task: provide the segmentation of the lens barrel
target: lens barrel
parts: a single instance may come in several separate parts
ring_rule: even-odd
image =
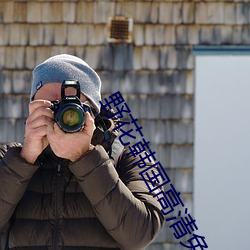
[[[86,117],[84,109],[79,105],[75,103],[68,103],[61,105],[55,114],[55,120],[60,128],[65,132],[72,133],[80,131],[83,127],[85,123]]]

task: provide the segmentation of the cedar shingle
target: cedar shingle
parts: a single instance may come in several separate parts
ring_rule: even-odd
[[[15,54],[15,47],[4,47],[0,48],[0,54],[5,56],[0,57],[0,66],[3,66],[0,68],[7,69],[13,69],[15,66],[14,58]]]
[[[140,100],[139,115],[140,113],[139,118],[143,120],[146,119],[147,119],[147,97],[146,95],[142,95],[140,96]],[[137,83],[136,81],[136,85],[137,87]]]
[[[142,52],[141,47],[135,47],[133,57],[133,66],[134,70],[140,70],[142,67],[142,61],[141,56],[142,58]]]
[[[150,22],[151,12],[152,7],[150,2],[136,2],[135,5],[136,11],[135,18],[135,22],[138,23],[148,23]]]
[[[185,95],[182,100],[182,104],[180,112],[180,118],[183,119],[193,119],[194,117],[193,110],[194,108],[193,97],[188,95]]]
[[[87,44],[87,40],[88,36],[87,27],[86,25],[74,24],[70,24],[68,25],[67,40],[67,45],[71,45],[69,46],[76,45],[85,45]]]
[[[108,46],[102,46],[101,48],[102,52],[100,54],[101,58],[99,58],[100,62],[100,68],[98,69],[103,70],[112,70],[113,68],[113,52],[112,47]]]
[[[95,69],[99,68],[99,63],[100,53],[101,51],[99,46],[91,46],[86,49],[84,59],[91,67]]]
[[[54,33],[54,45],[66,45],[67,41],[67,38],[68,28],[67,24],[55,24],[53,25]]]
[[[113,16],[115,12],[114,13],[115,3],[113,2],[108,2],[110,1],[105,2],[99,1],[94,1],[94,20],[93,20],[95,24],[98,23],[106,24],[108,15],[109,16]]]
[[[165,80],[164,73],[160,71],[155,71],[157,72],[153,72],[149,73],[149,81],[151,86],[150,89],[150,93],[153,94],[159,95],[163,95],[167,93],[169,93],[169,82]]]
[[[21,96],[13,95],[6,95],[2,97],[4,98],[3,99],[1,105],[3,105],[3,114],[4,118],[18,118],[22,117],[22,98]]]
[[[249,25],[244,25],[242,28],[242,44],[249,45],[250,43],[250,30]]]
[[[27,2],[15,2],[14,5],[14,22],[26,22],[27,20]]]
[[[176,43],[177,45],[181,45],[188,44],[188,34],[189,30],[188,26],[184,25],[180,25],[176,26]]]
[[[166,25],[165,28],[165,44],[168,45],[174,45],[176,42],[176,27],[173,25]]]
[[[161,144],[163,145],[158,145],[158,150],[155,152],[160,156],[156,159],[159,160],[164,168],[169,168],[170,166],[170,146],[166,144]],[[169,169],[166,171],[170,179],[172,180],[171,177],[171,172]],[[166,133],[166,139],[169,140],[168,133]]]
[[[52,55],[61,54],[65,53],[74,55],[75,53],[75,47],[67,46],[57,46],[55,47],[51,47],[45,48],[45,52],[47,52],[47,58]],[[39,52],[38,50],[37,52]]]
[[[151,2],[151,6],[150,11],[151,9],[150,16],[150,22],[155,24],[159,22],[159,3],[155,2]]]
[[[15,141],[22,143],[23,143],[24,139],[25,125],[25,120],[27,119],[17,119],[15,122],[14,133],[15,131]]]
[[[189,193],[193,192],[193,171],[190,169],[176,169],[175,172],[173,181],[175,184],[174,186],[176,190],[177,190],[182,193]],[[185,202],[184,204],[186,205]]]
[[[44,25],[44,29],[43,34],[44,32],[43,44],[41,45],[51,45],[51,47],[54,43],[54,37],[55,33],[54,29],[54,25],[50,24],[46,24]]]
[[[4,2],[0,2],[0,23],[3,23],[4,17]]]
[[[199,42],[199,33],[200,27],[197,25],[192,25],[188,27],[188,34],[187,32],[188,40],[188,44],[193,45],[197,45]]]
[[[159,69],[159,52],[160,52],[158,47],[156,47],[144,46],[142,49],[142,69],[146,69],[155,70]]]
[[[167,63],[166,68],[169,69],[176,69],[178,65],[179,62],[177,60],[177,52],[175,48],[176,47],[171,46],[167,48]]]
[[[156,45],[162,45],[166,44],[167,41],[166,40],[165,29],[165,25],[154,25],[153,40],[153,44]],[[151,35],[152,37],[152,34]]]
[[[54,10],[52,11],[53,15],[52,13],[53,18],[53,22],[59,23],[62,22],[62,3],[60,2],[53,2],[52,9]]]
[[[15,122],[13,118],[9,119],[0,119],[0,128],[1,126],[0,134],[0,138],[2,143],[6,143],[17,140],[16,139],[15,136]],[[0,106],[2,105],[1,103],[3,100],[3,98],[0,98]]]
[[[207,23],[207,3],[201,2],[197,3],[196,2],[195,9],[195,23],[198,24],[203,24]]]
[[[186,78],[185,85],[186,83],[185,93],[188,94],[192,95],[194,92],[194,74],[193,70],[188,70],[186,73]]]
[[[201,26],[200,31],[200,36],[199,43],[203,45],[212,44],[214,44],[213,30],[213,26]]]
[[[165,24],[178,24],[182,23],[182,3],[178,2],[172,3],[167,3],[161,2],[159,8],[159,22]]]
[[[171,167],[174,168],[192,168],[193,166],[193,146],[191,145],[173,145],[171,148]]]
[[[165,24],[169,24],[173,23],[172,21],[173,5],[172,3],[160,2],[159,11],[159,23]]]
[[[123,16],[130,17],[134,19],[136,18],[136,3],[133,1],[117,1],[115,4],[114,9],[114,13],[111,14],[118,16]]]
[[[126,50],[126,46],[122,44],[118,45],[120,46],[114,46],[113,49],[113,65],[113,69],[118,71],[121,70],[125,70],[125,66],[127,55]]]
[[[155,25],[154,25],[148,24],[150,25],[145,25],[145,45],[153,45],[154,43],[154,39],[156,39],[155,34]]]
[[[31,83],[31,72],[29,71],[14,71],[13,74],[13,93],[16,94],[28,94],[30,93]]]
[[[100,74],[99,75],[102,82],[102,86],[101,91],[102,95],[104,94],[108,94],[112,93],[111,88],[112,83],[111,78],[111,73],[106,71],[102,71],[98,73]]]
[[[24,68],[25,62],[25,47],[23,46],[19,46],[21,47],[15,47],[14,52],[13,61],[14,59],[14,69],[20,69],[20,70]]]
[[[136,86],[137,82],[136,79],[136,75],[135,71],[129,71],[125,73],[124,72],[120,82],[121,86],[120,85],[121,93],[126,94],[130,94],[128,98],[132,95],[136,93]],[[137,100],[139,101],[138,97]],[[138,115],[139,117],[139,112]],[[139,109],[139,106],[138,107]]]
[[[173,143],[176,144],[192,144],[193,142],[193,122],[190,120],[183,120],[181,121],[173,122]]]
[[[135,24],[134,27],[134,32],[133,34],[134,38],[134,42],[136,46],[140,46],[144,45],[144,26],[140,24]]]
[[[140,115],[140,98],[136,97],[138,96],[129,95],[126,102],[128,106],[131,111],[131,113],[134,119],[138,119]],[[127,114],[126,117],[128,117],[130,122],[131,119]],[[140,122],[138,120],[138,126],[141,126]],[[142,128],[142,132],[143,134],[143,130]],[[129,126],[132,127],[132,125]],[[123,91],[122,93],[124,93]]]
[[[4,1],[0,6],[1,10],[1,14],[0,16],[2,16],[3,23],[12,23],[14,20],[14,1]]]
[[[54,21],[54,17],[56,14],[57,16],[58,10],[55,12],[53,12],[54,8],[53,10],[53,2],[44,2],[41,6],[41,18],[42,22],[46,23],[50,23]]]
[[[151,86],[148,80],[148,75],[149,77],[148,71],[139,71],[141,72],[136,74],[135,83],[135,94],[144,94],[151,93]],[[146,107],[146,102],[145,105]]]
[[[32,23],[38,23],[42,22],[42,3],[40,2],[28,2],[27,5],[27,22]]]
[[[238,26],[233,26],[233,30],[232,37],[233,35],[232,44],[238,45],[236,44],[242,44],[242,31],[243,27],[240,25]]]
[[[225,3],[224,6],[224,24],[235,24],[236,17],[235,4],[233,3]]]
[[[76,19],[76,3],[74,2],[65,2],[65,0],[62,4],[62,21],[68,23],[74,23]]]
[[[89,26],[88,28],[87,39],[88,45],[101,45],[106,43],[106,38],[105,25],[101,24],[97,24],[94,26]]]
[[[194,23],[195,13],[195,3],[193,2],[183,2],[182,11],[182,15],[183,23],[185,24]]]
[[[172,94],[185,94],[185,82],[186,78],[185,71],[181,70],[182,71],[175,71],[171,72],[171,75],[168,75],[171,77],[168,85],[169,85],[169,93]]]
[[[11,71],[2,70],[0,76],[0,84],[1,82],[0,94],[10,94],[12,91],[12,84],[13,80],[12,79],[12,75]],[[3,105],[0,105],[0,118],[3,114],[2,109]]]
[[[177,95],[165,95],[167,96],[163,96],[160,100],[160,110],[161,118],[164,119],[192,119],[193,117],[193,100],[189,96]]]
[[[160,99],[160,111],[161,119],[168,119],[172,118],[171,112],[172,107],[171,102],[171,97],[168,95],[165,96]]]
[[[29,24],[28,29],[29,30],[28,35],[28,41],[29,45],[35,46],[38,45],[42,45],[44,40],[44,26],[41,24]]]
[[[10,26],[7,24],[0,24],[0,46],[4,45],[4,46],[8,45],[9,41]]]
[[[240,3],[236,4],[236,10],[235,8],[236,14],[236,24],[242,25],[243,24],[249,24],[249,5],[248,5],[244,3]]]
[[[76,22],[79,23],[93,23],[94,13],[94,2],[91,2],[79,1],[76,6]]]
[[[215,2],[211,3],[207,3],[207,23],[212,24],[222,24],[224,21],[224,3],[220,3]]]
[[[26,46],[25,53],[25,68],[32,70],[35,66],[36,51],[35,47],[28,46],[27,48]]]
[[[155,96],[149,96],[147,100],[147,108],[146,106],[148,113],[148,117],[146,118],[150,119],[154,119],[156,120],[160,118],[160,98],[158,96],[154,97]],[[148,85],[152,85],[152,83],[150,84]],[[151,86],[150,87],[151,90]]]

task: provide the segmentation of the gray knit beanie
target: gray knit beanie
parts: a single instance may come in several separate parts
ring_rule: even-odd
[[[51,57],[42,63],[37,66],[33,71],[33,79],[30,97],[32,101],[37,90],[47,83],[52,82],[57,82],[61,83],[65,80],[78,80],[80,87],[81,92],[90,100],[98,112],[100,112],[100,105],[99,101],[101,101],[101,80],[97,74],[86,62],[79,58],[71,55],[66,54],[62,54]]]

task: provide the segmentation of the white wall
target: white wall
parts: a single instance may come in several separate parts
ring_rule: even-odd
[[[194,233],[204,236],[209,249],[214,250],[233,250],[237,249],[244,250],[250,249],[250,131],[250,56],[236,55],[196,55],[195,82],[195,137],[194,196],[194,216],[199,229]]]

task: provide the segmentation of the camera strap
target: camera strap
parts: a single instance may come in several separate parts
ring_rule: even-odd
[[[103,131],[104,139],[106,141],[108,148],[107,150],[110,160],[114,163],[115,167],[117,163],[119,158],[122,154],[124,150],[124,147],[120,141],[118,136],[114,139],[112,139],[111,133],[105,123],[103,119],[103,115],[104,117],[107,111],[112,116],[112,111],[110,110],[106,111],[101,108],[101,110],[100,114],[93,110],[93,114],[95,115],[95,119],[98,124],[102,127]]]
[[[119,139],[119,137],[117,137],[112,144],[111,149],[112,147],[111,152],[111,156],[110,158],[113,162],[116,168],[116,166],[118,161],[120,156],[121,156],[124,150],[124,146],[121,143]]]

